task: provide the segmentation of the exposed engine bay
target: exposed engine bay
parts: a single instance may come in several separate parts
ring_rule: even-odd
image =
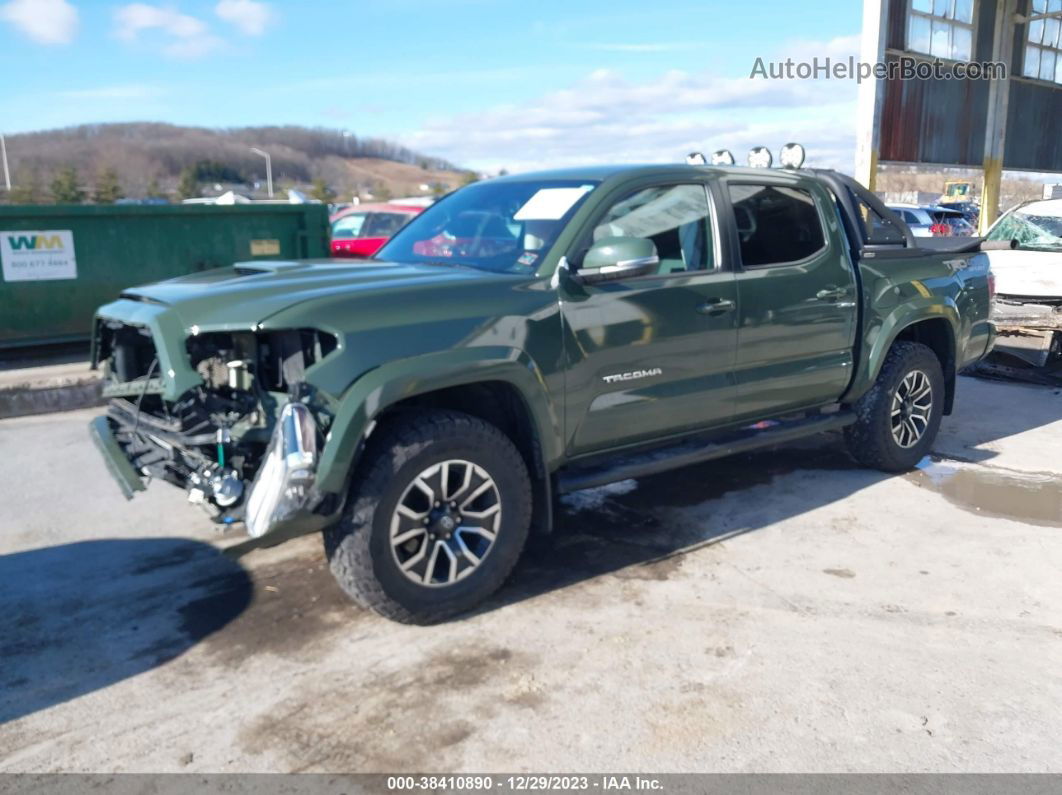
[[[314,329],[250,332],[214,332],[189,335],[183,353],[202,381],[172,401],[166,400],[160,361],[150,329],[101,318],[96,329],[94,364],[104,371],[103,395],[109,399],[107,416],[114,438],[137,473],[169,482],[187,491],[189,500],[204,507],[220,523],[245,521],[252,536],[265,533],[276,523],[267,514],[275,514],[280,503],[294,500],[300,510],[320,496],[311,494],[316,453],[329,419],[326,411],[310,409],[314,396],[304,380],[305,369],[334,351],[337,344],[335,336]]]

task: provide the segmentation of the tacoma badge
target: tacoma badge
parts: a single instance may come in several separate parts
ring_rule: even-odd
[[[603,376],[602,379],[607,383],[612,383],[633,380],[662,375],[662,369],[658,367],[650,369],[640,370]]]

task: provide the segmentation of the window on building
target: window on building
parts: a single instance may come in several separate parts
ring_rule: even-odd
[[[1062,84],[1062,41],[1060,41],[1060,28],[1062,28],[1062,0],[1032,0],[1031,11],[1026,27],[1026,42],[1024,55],[1023,76]]]
[[[956,61],[970,61],[972,56],[973,24],[975,0],[911,0],[907,23],[907,48],[912,51]]]

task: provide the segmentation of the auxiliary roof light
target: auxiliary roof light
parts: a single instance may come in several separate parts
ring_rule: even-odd
[[[747,158],[747,162],[750,167],[763,168],[770,168],[773,162],[773,158],[770,150],[763,146],[759,146],[750,150]]]
[[[705,156],[700,152],[691,152],[686,157],[686,163],[690,165],[706,165],[707,163]]]
[[[805,158],[805,150],[803,146],[798,143],[791,142],[786,144],[781,148],[779,157],[781,165],[785,168],[792,169],[798,169],[803,165]]]
[[[721,149],[714,152],[711,157],[711,164],[714,165],[731,166],[735,164],[735,160],[733,155],[728,149]]]

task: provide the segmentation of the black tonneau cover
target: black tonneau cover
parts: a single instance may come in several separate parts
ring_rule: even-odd
[[[945,253],[968,253],[985,250],[1004,250],[1017,248],[1017,240],[1004,240],[990,241],[980,237],[948,237],[921,237],[917,238],[918,247],[928,250]]]

